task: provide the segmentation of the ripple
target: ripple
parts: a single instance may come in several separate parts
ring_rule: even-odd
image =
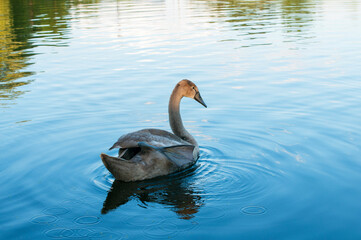
[[[50,238],[65,238],[62,233],[64,233],[62,232],[66,229],[62,228],[55,228],[57,229],[52,229],[45,232],[45,235]]]
[[[247,207],[243,207],[241,210],[244,214],[253,215],[260,215],[265,213],[266,212],[266,208],[261,206],[245,206]]]
[[[92,182],[95,186],[96,188],[100,190],[104,190],[108,191],[111,187],[115,179],[109,171],[107,171],[103,165],[100,165],[91,173],[93,177]]]
[[[209,207],[204,208],[203,211],[202,210],[198,216],[197,214],[197,218],[206,219],[219,219],[225,216],[225,210],[223,208],[219,207],[207,206]]]
[[[193,230],[199,227],[199,223],[196,221],[185,221],[182,219],[179,220],[181,221],[175,221],[171,219],[167,219],[167,221],[171,221],[178,226],[178,231],[182,232],[186,232],[192,230]]]
[[[164,220],[159,223],[155,225],[153,225],[146,227],[143,231],[146,237],[148,237],[156,239],[167,239],[175,237],[179,232],[178,230],[178,226],[175,224],[166,220]]]
[[[239,202],[249,199],[255,199],[263,196],[272,189],[270,183],[273,178],[280,177],[278,173],[257,163],[251,163],[228,157],[221,151],[213,147],[201,147],[201,159],[193,166],[182,171],[167,176],[131,184],[114,184],[119,185],[115,190],[111,184],[115,181],[110,174],[104,174],[104,168],[100,165],[95,168],[93,174],[97,175],[93,178],[93,182],[97,188],[120,192],[126,193],[145,201],[145,205],[147,209],[147,198],[148,200],[170,206],[172,210],[176,212],[179,217],[185,219],[190,219],[194,217],[201,219],[219,219],[224,217],[226,211],[217,205],[213,206],[203,206],[203,201],[228,201],[232,203]],[[132,216],[124,221],[128,224],[134,226],[147,228],[149,232],[153,226],[162,222],[163,218],[158,215],[144,217]],[[179,186],[174,193],[170,189],[170,182],[174,188],[176,182]],[[186,202],[179,204],[177,199],[185,196]],[[123,200],[120,197],[118,201],[120,204]],[[155,235],[159,235],[160,230],[158,229]],[[202,190],[204,186],[208,190]],[[155,208],[161,205],[154,205]]]
[[[61,207],[54,207],[52,208],[48,208],[43,210],[43,213],[50,215],[54,215],[56,216],[63,215],[69,212],[69,209]]]
[[[38,224],[47,224],[52,223],[58,220],[59,219],[55,216],[51,215],[42,215],[40,216],[33,217],[30,221],[33,223]]]
[[[92,230],[83,228],[67,229],[69,228],[55,228],[57,229],[52,229],[45,232],[45,234],[47,237],[54,238],[66,238],[75,239],[88,238],[91,233],[92,235],[93,231]]]
[[[100,218],[95,216],[81,216],[83,217],[79,217],[75,219],[75,222],[79,224],[88,225],[96,224],[100,222]]]
[[[77,229],[65,229],[62,234],[66,237],[69,238],[82,238],[86,237],[93,232],[92,230],[88,229],[79,228]]]
[[[195,229],[199,227],[199,223],[195,221],[185,221],[181,219],[167,218],[156,223],[145,227],[143,227],[143,233],[144,233],[146,237],[156,239],[167,239],[172,238],[179,234],[181,232],[187,232]]]
[[[99,231],[96,231],[88,235],[89,238],[92,239],[124,239],[124,236],[117,233],[115,233],[109,230],[103,230]]]
[[[225,156],[225,154],[220,150],[216,148],[208,146],[204,147],[202,147],[204,146],[200,147],[200,158],[212,158],[216,156]]]
[[[163,219],[163,217],[159,216],[130,216],[132,217],[128,217],[125,222],[129,225],[135,226],[138,227],[148,227],[156,225],[160,223]],[[157,219],[157,217],[159,218],[161,219]]]
[[[279,177],[279,173],[256,163],[251,163],[229,157],[225,155],[220,151],[211,147],[204,147],[202,150],[202,155],[204,158],[199,161],[200,166],[197,170],[195,177],[199,183],[207,186],[208,191],[204,196],[210,199],[226,199],[228,202],[236,199],[246,199],[253,198],[258,195],[260,196],[271,189],[269,184],[272,179]]]

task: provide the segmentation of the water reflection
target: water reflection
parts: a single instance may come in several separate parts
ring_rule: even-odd
[[[287,39],[286,41],[290,41],[306,39],[315,37],[315,35],[310,31],[312,27],[312,23],[314,20],[314,11],[315,3],[312,3],[308,0],[282,0],[281,10],[282,24],[284,29],[285,35]]]
[[[0,96],[0,100],[6,99],[10,100],[15,98],[23,93],[22,91],[16,89],[20,86],[26,85],[30,81],[15,81],[16,79],[21,78],[30,74],[31,73],[25,72],[20,71],[27,66],[26,62],[25,57],[22,52],[18,50],[21,47],[22,43],[16,41],[12,26],[12,20],[10,12],[10,4],[9,0],[5,0],[0,3],[0,52]],[[0,103],[2,106],[3,104],[1,101]]]
[[[9,100],[12,100],[26,92],[19,87],[29,84],[32,81],[28,77],[35,73],[27,70],[27,67],[32,64],[31,59],[37,52],[30,50],[37,46],[65,46],[66,32],[69,26],[67,20],[70,7],[65,0],[54,1],[40,0],[3,0],[0,3],[0,60],[0,104],[5,105],[9,104]]]
[[[11,8],[13,27],[17,42],[22,42],[25,49],[31,48],[37,46],[67,46],[66,42],[63,41],[67,38],[66,34],[69,27],[70,11],[71,6],[68,4],[66,0],[50,1],[46,0],[11,0]],[[40,38],[35,41],[34,38]]]
[[[164,177],[159,179],[137,182],[130,182],[128,183],[116,180],[114,181],[103,205],[101,212],[104,214],[134,199],[139,201],[142,203],[141,207],[147,208],[149,203],[158,203],[167,206],[178,215],[179,218],[184,219],[189,219],[193,218],[203,204],[203,201],[201,197],[201,190],[194,185],[190,176],[186,177],[183,176],[193,172],[195,169],[191,169],[173,176]],[[178,175],[181,178],[177,178]]]
[[[210,12],[210,16],[229,24],[231,29],[239,33],[231,39],[223,39],[223,41],[237,40],[242,42],[242,47],[246,47],[262,45],[269,45],[273,44],[273,39],[267,36],[280,29],[284,33],[285,41],[291,42],[315,37],[314,33],[310,31],[314,16],[314,9],[317,3],[306,0],[282,0],[284,1],[268,0],[245,1],[243,0],[222,0],[218,1],[200,0],[196,1],[204,3],[208,6]]]
[[[13,101],[17,97],[25,92],[21,87],[31,82],[30,76],[35,73],[30,71],[28,67],[32,62],[33,56],[39,53],[34,47],[42,46],[63,47],[68,46],[69,32],[72,24],[82,18],[99,18],[100,0],[76,0],[72,1],[62,0],[2,0],[0,4],[0,45],[1,49],[0,80],[0,103],[4,104],[4,99],[9,105],[9,100]],[[312,38],[316,35],[311,29],[314,16],[316,2],[305,0],[256,0],[252,1],[236,0],[221,0],[217,1],[201,0],[193,0],[189,2],[191,9],[206,9],[201,12],[209,17],[207,21],[220,23],[225,27],[225,31],[231,30],[237,34],[221,35],[223,41],[240,41],[240,47],[246,47],[264,45],[272,45],[276,40],[272,34],[277,31],[282,31],[284,41],[291,42]],[[116,8],[122,9],[122,14],[127,14],[126,8],[123,2],[116,0]],[[117,11],[118,16],[115,23],[125,17]],[[181,8],[181,5],[174,4],[172,8]],[[86,12],[87,14],[80,14]]]
[[[197,0],[201,2],[204,2],[208,5],[213,16],[219,18],[225,18],[225,22],[233,23],[231,24],[232,30],[238,30],[242,29],[247,30],[253,30],[251,29],[245,29],[241,27],[258,26],[256,25],[264,26],[264,23],[256,20],[269,20],[274,14],[269,15],[275,8],[274,1],[270,0],[252,1],[243,1],[225,0],[219,1]],[[253,19],[256,22],[252,22]]]

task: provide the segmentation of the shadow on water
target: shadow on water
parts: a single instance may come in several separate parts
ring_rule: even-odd
[[[105,214],[112,210],[133,200],[136,200],[140,202],[140,207],[147,208],[149,203],[158,203],[169,207],[173,211],[182,219],[192,219],[199,210],[203,204],[203,201],[201,195],[202,191],[197,187],[192,179],[192,175],[194,174],[196,167],[191,168],[172,175],[158,178],[151,180],[135,182],[124,182],[116,180],[113,183],[103,204],[103,207],[100,213]]]
[[[69,27],[68,20],[70,5],[64,0],[53,1],[41,0],[2,0],[0,3],[0,81],[0,106],[5,106],[13,103],[12,101],[26,92],[19,87],[29,84],[33,81],[26,77],[36,74],[28,70],[27,67],[32,64],[32,57],[38,53],[30,49],[39,46],[65,46],[64,41]]]

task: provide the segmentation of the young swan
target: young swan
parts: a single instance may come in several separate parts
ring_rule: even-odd
[[[194,164],[197,160],[199,156],[199,148],[197,143],[193,136],[184,128],[180,114],[180,102],[183,97],[193,98],[205,107],[207,107],[202,98],[196,85],[189,80],[185,79],[177,83],[170,97],[168,110],[169,114],[169,123],[174,134],[160,129],[144,129],[121,136],[115,144],[109,149],[119,148],[119,157],[112,157],[102,153],[100,156],[106,168],[112,173],[115,178],[126,182],[133,181],[143,180],[165,175],[178,171]]]

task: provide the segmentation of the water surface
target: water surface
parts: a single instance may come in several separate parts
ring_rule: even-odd
[[[0,4],[0,43],[1,47],[0,104],[0,220],[1,238],[8,239],[286,239],[360,239],[361,157],[361,82],[360,78],[361,60],[361,7],[359,1],[309,0],[217,1],[195,0],[135,1],[86,0],[82,1],[2,0]],[[158,128],[169,130],[167,110],[168,98],[175,84],[185,77],[197,83],[208,109],[189,99],[183,99],[181,108],[186,127],[200,143],[201,155],[197,164],[183,172],[152,180],[130,183],[116,181],[103,165],[99,153],[117,154],[107,150],[120,135],[143,128]]]

